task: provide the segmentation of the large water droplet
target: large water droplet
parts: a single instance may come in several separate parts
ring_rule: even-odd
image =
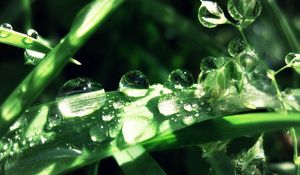
[[[286,55],[285,60],[286,64],[291,66],[291,68],[292,66],[294,70],[300,74],[300,54],[296,53],[288,53],[290,54]]]
[[[258,62],[258,58],[256,54],[252,51],[245,51],[240,54],[239,54],[238,58],[241,66],[243,67],[246,72],[252,72],[255,68],[256,67]]]
[[[7,23],[3,23],[3,25],[2,23],[0,27],[2,27],[9,30],[13,30],[13,28],[11,24]]]
[[[173,71],[172,71],[170,75],[169,76],[169,81],[173,83],[175,86],[175,88],[181,89],[185,87],[189,87],[193,85],[194,80],[192,75],[189,71],[185,70],[182,70],[178,69]]]
[[[209,1],[206,1],[202,0],[201,3],[201,5],[198,11],[198,18],[201,24],[206,27],[211,28],[215,27],[220,24],[224,24],[227,23],[227,20],[222,10],[218,5],[217,3]]]
[[[37,31],[33,29],[29,29],[28,31],[27,29],[27,35],[31,37],[32,38],[37,39],[38,37],[38,32]]]
[[[179,107],[176,99],[171,97],[167,97],[167,98],[164,97],[160,99],[159,98],[158,107],[159,112],[165,116],[169,116],[175,114],[179,112]]]
[[[240,38],[236,38],[236,39],[231,40],[228,45],[228,52],[232,57],[236,57],[237,56],[247,48],[247,44],[244,40]]]
[[[13,30],[13,27],[8,23],[3,23],[0,27],[4,28],[8,30]],[[0,36],[1,38],[5,38],[11,35],[9,32],[5,31],[0,31]]]
[[[122,77],[119,84],[119,90],[125,94],[131,97],[140,97],[145,96],[148,90],[149,86],[149,82],[147,78],[142,72],[137,70],[133,70],[128,72],[124,75]]]
[[[229,0],[227,6],[228,11],[231,16],[236,20],[240,22],[240,25],[244,26],[242,27],[246,27],[250,24],[260,15],[261,9],[262,8],[261,5],[260,0],[246,0],[248,1],[242,0]]]
[[[95,142],[103,142],[107,140],[109,138],[107,128],[106,128],[102,125],[99,125],[91,127],[89,132],[90,134],[91,140]]]
[[[25,64],[32,65],[36,65],[40,63],[45,56],[45,54],[40,52],[35,51],[28,49],[27,48],[24,52]]]
[[[220,58],[212,57],[207,57],[203,59],[202,60],[200,66],[201,71],[208,71],[213,69],[217,69],[223,66],[225,62],[224,57],[218,57]]]
[[[63,117],[79,117],[87,115],[92,113],[99,109],[104,103],[106,98],[104,89],[103,89],[102,85],[90,79],[86,78],[78,78],[67,81],[60,90],[57,97],[58,103],[58,107]]]
[[[124,120],[122,128],[122,133],[125,141],[129,144],[135,144],[135,143],[143,141],[153,137],[156,133],[156,127],[153,121],[145,117],[141,116],[137,117],[129,117]]]

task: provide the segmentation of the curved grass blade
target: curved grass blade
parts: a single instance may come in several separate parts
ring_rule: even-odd
[[[142,146],[138,145],[131,147],[121,151],[114,154],[113,155],[115,159],[123,171],[126,175],[138,174],[153,175],[166,175],[166,174],[161,168],[158,164],[151,156]]]
[[[39,52],[45,53],[49,53],[53,48],[50,47],[45,44],[38,39],[36,39],[22,33],[17,32],[13,30],[5,29],[7,28],[0,27],[0,43],[2,43],[13,46],[25,49],[33,50]],[[72,58],[69,61],[77,65],[81,65],[82,64],[78,61]],[[4,36],[6,37],[1,37],[1,35]]]
[[[113,9],[114,9],[124,0],[98,0],[92,2],[85,7],[79,14],[76,19],[74,24],[71,29],[68,35],[64,37],[58,45],[54,49],[50,51],[39,65],[33,70],[4,102],[1,106],[0,111],[0,135],[2,136],[7,130],[10,125],[17,119],[18,115],[34,101],[46,87],[56,76],[62,70],[64,66],[69,60],[93,33]],[[22,42],[19,37],[17,41]]]

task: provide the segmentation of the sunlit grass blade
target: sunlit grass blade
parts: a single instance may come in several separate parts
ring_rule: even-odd
[[[0,111],[0,134],[1,136],[6,132],[8,128],[18,117],[24,109],[31,105],[46,87],[59,73],[63,68],[68,61],[94,32],[95,32],[97,28],[114,8],[116,8],[124,0],[97,0],[99,1],[94,1],[89,4],[80,12],[75,21],[68,35],[66,35],[56,47],[52,50],[46,56],[43,60],[21,83],[13,92],[4,102],[1,106]]]
[[[141,143],[147,151],[156,150],[162,150],[195,145],[221,140],[229,139],[249,135],[282,129],[294,126],[300,126],[300,120],[299,113],[291,113],[287,115],[283,115],[278,113],[255,113],[251,114],[236,115],[213,119],[196,124],[177,131],[173,133],[159,135],[147,141]],[[80,141],[87,145],[91,144],[94,145],[92,152],[85,148],[80,150],[75,147],[58,146],[62,144],[62,140],[69,141],[74,139],[78,142],[77,136],[75,136],[70,126],[56,139],[48,144],[44,144],[33,148],[17,156],[12,157],[8,161],[4,161],[4,169],[7,174],[13,174],[13,172],[27,172],[23,174],[35,174],[46,170],[47,169],[52,171],[47,174],[58,174],[70,169],[75,169],[112,155],[120,151],[120,148],[125,149],[132,146],[132,145],[121,144],[117,146],[116,144],[104,143],[96,145],[90,140],[89,136],[82,137]],[[40,164],[34,164],[37,160]],[[68,127],[67,123],[64,127]],[[86,133],[86,131],[82,131],[82,133]]]
[[[32,18],[31,1],[29,0],[22,0],[22,3],[24,11],[24,26],[25,30],[27,30],[31,28],[32,28]]]
[[[1,27],[0,28],[0,43],[2,43],[17,47],[24,49],[27,49],[39,52],[46,53],[48,53],[53,49],[42,42],[37,39],[31,37],[22,33],[11,30]],[[74,59],[72,57],[69,61],[77,65],[81,65],[81,63]],[[1,36],[2,34],[2,38]]]
[[[145,142],[144,144],[145,148],[150,149],[164,149],[172,147],[182,147],[196,145],[215,141],[222,140],[239,137],[247,135],[253,135],[259,133],[278,130],[281,129],[288,128],[292,126],[300,126],[300,113],[290,113],[286,115],[283,114],[270,112],[271,113],[259,113],[241,114],[224,117],[202,122],[175,132],[173,133],[165,134]],[[185,137],[188,135],[190,137]]]
[[[115,159],[123,171],[126,175],[140,174],[151,175],[166,175],[166,174],[161,168],[158,164],[145,149],[141,146],[137,145],[126,149],[121,151],[114,154],[113,155]]]

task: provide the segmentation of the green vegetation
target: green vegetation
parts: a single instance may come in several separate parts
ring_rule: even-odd
[[[84,0],[56,2],[23,0],[21,4],[16,1],[8,2],[4,5],[8,10],[12,7],[19,8],[22,14],[1,14],[7,21],[0,26],[0,42],[8,52],[0,56],[11,58],[0,65],[2,74],[6,74],[7,85],[2,84],[0,98],[2,102],[0,108],[0,174],[87,174],[168,174],[215,174],[219,175],[300,174],[300,157],[298,153],[298,142],[300,122],[300,91],[299,87],[300,59],[300,49],[295,30],[299,30],[300,18],[290,22],[274,0],[230,0],[222,2],[203,0],[199,2],[187,1],[162,2],[155,0],[94,0],[88,3]],[[44,7],[51,20],[35,22],[36,7]],[[16,22],[16,26],[20,25],[28,32],[22,33],[10,24],[19,17],[22,22]],[[13,52],[19,48],[24,51],[25,65],[19,59],[11,60],[21,56]],[[44,25],[45,29],[38,32],[30,28]],[[48,37],[43,37],[43,32],[50,33]],[[277,25],[279,30],[273,29],[272,25]],[[25,79],[21,72],[27,72]],[[30,65],[35,67],[26,71]],[[63,29],[62,35],[58,28]]]

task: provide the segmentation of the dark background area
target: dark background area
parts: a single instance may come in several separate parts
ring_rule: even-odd
[[[203,28],[198,21],[197,12],[200,4],[199,0],[127,0],[110,15],[97,31],[79,51],[74,57],[84,65],[78,66],[69,63],[54,81],[48,87],[36,103],[40,103],[53,100],[60,87],[68,80],[78,77],[89,77],[101,83],[107,91],[117,90],[119,81],[122,75],[131,70],[138,69],[144,72],[148,77],[151,83],[163,83],[167,78],[170,71],[179,68],[190,70],[196,80],[200,71],[199,66],[202,59],[207,56],[228,56],[227,49],[227,43],[240,33],[230,26],[222,25],[212,29]],[[284,65],[284,56],[292,51],[272,11],[265,2],[263,7],[261,16],[246,31],[246,36],[259,55],[267,64],[271,68],[276,70]],[[86,0],[64,0],[60,1],[50,0],[33,0],[32,5],[32,21],[33,27],[41,36],[51,41],[54,45],[68,32],[74,17],[81,8],[90,1]],[[0,44],[0,103],[4,100],[31,70],[34,66],[24,65],[24,50],[10,46]],[[166,172],[170,174],[198,174],[207,170],[207,163],[201,160],[201,153],[196,149],[181,149],[152,154]],[[0,5],[0,23],[10,23],[16,31],[26,33],[24,26],[24,14],[20,0],[1,0]],[[300,38],[300,15],[299,11],[300,1],[294,0],[278,1],[279,5],[289,21],[298,39]],[[295,75],[292,70],[286,70],[278,76],[282,89],[289,87],[299,87],[299,75]],[[120,170],[111,158],[102,161],[100,171],[104,174],[121,174]],[[226,13],[226,1],[217,1]],[[280,156],[274,158],[274,161],[281,161],[289,158]],[[199,169],[199,164],[203,164],[204,169]],[[77,172],[83,172],[83,169]]]

